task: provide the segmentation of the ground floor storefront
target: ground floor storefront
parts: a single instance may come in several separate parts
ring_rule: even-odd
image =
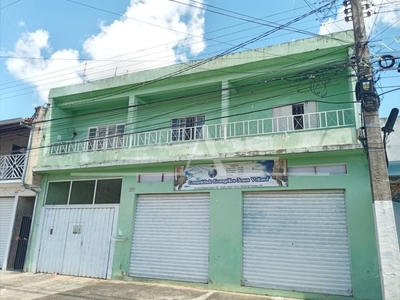
[[[40,208],[35,216],[35,240],[30,246],[28,271],[113,279],[174,281],[180,284],[205,286],[216,289],[295,298],[320,299],[323,295],[329,299],[380,299],[381,292],[367,160],[362,152],[358,150],[327,155],[327,153],[302,154],[276,158],[260,157],[244,160],[209,162],[188,162],[95,170],[86,173],[72,172],[45,174],[43,185],[47,191],[40,198]]]

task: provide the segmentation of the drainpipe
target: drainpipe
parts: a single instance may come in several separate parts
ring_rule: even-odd
[[[31,128],[26,154],[26,158],[24,163],[24,167],[22,177],[22,183],[23,187],[32,191],[36,194],[32,215],[32,225],[30,229],[29,235],[29,239],[27,245],[27,255],[24,262],[23,271],[27,273],[27,269],[30,269],[25,264],[28,257],[33,255],[29,255],[30,250],[31,252],[32,245],[31,238],[33,231],[34,226],[33,225],[35,221],[35,217],[37,209],[37,204],[38,206],[37,200],[39,199],[40,189],[39,187],[39,190],[35,189],[25,182],[25,179],[27,168],[29,161],[32,144],[32,141],[34,133],[35,127],[33,122],[32,121],[32,126],[29,126],[25,124],[24,125],[30,128]],[[40,112],[38,114],[38,111],[42,108],[37,106],[35,114],[35,119],[37,118]]]

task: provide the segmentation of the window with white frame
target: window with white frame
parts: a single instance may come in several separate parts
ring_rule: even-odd
[[[171,120],[172,126],[172,141],[190,140],[203,139],[203,126],[205,122],[204,116],[191,116],[193,117],[176,118]]]
[[[125,126],[124,124],[118,124],[116,125],[108,125],[104,126],[90,127],[88,131],[88,137],[89,141],[88,146],[88,150],[99,150],[117,148],[121,148],[123,145]]]
[[[304,103],[298,103],[290,105],[281,106],[273,108],[273,126],[275,132],[282,132],[295,130],[310,129],[318,127],[318,123],[317,102],[306,102]]]
[[[344,175],[348,173],[347,169],[347,165],[343,163],[339,164],[317,165],[295,166],[288,167],[288,175],[291,176],[321,176],[340,175]]]

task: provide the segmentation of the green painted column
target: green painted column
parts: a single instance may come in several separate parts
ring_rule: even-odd
[[[241,190],[235,189],[222,189],[220,190],[214,190],[210,192],[210,225],[209,248],[209,284],[218,287],[240,286],[242,273],[242,194]]]
[[[137,106],[139,102],[139,98],[135,95],[133,95],[129,97],[129,106],[128,110],[127,117],[125,132],[128,133],[134,133],[135,131],[137,120],[137,111],[138,107]],[[125,136],[128,138],[133,137],[129,134]],[[130,139],[129,144],[133,143]]]
[[[228,81],[223,81],[221,85],[221,125],[223,126],[224,130],[224,134],[223,138],[225,138],[226,140],[227,134],[227,130],[226,125],[229,121],[227,116],[229,116],[229,108],[230,102],[229,104],[230,96],[230,85]]]
[[[137,183],[136,176],[123,177],[123,180],[121,194],[121,200],[119,208],[117,228],[115,234],[116,239],[115,244],[113,261],[112,274],[112,279],[122,279],[123,277],[128,275],[131,249],[134,223],[134,217],[136,206],[136,185]]]

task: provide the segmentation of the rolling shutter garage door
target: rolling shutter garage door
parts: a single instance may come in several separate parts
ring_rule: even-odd
[[[0,201],[0,268],[2,268],[6,254],[6,248],[8,244],[8,241],[12,224],[11,223],[14,204],[14,198],[1,198]]]
[[[327,191],[313,192],[301,191],[303,192],[273,193],[244,193],[243,247],[243,284],[247,286],[330,294],[345,295],[349,296],[352,294],[348,240],[344,194],[343,191]]]
[[[208,279],[209,212],[209,194],[174,194],[172,195],[143,195],[138,197],[131,255],[129,276],[140,277],[207,283]]]

